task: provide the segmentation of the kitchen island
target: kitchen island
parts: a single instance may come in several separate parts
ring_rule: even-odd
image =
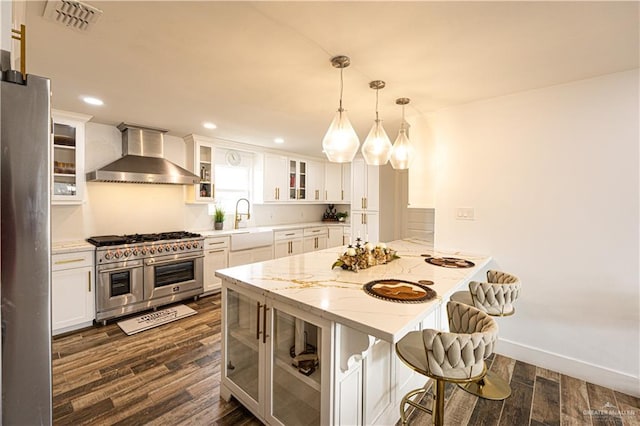
[[[442,306],[452,293],[464,287],[488,265],[490,257],[458,253],[433,252],[429,245],[419,240],[407,239],[387,244],[401,257],[389,263],[354,272],[330,267],[344,251],[343,247],[220,270],[215,274],[222,279],[223,326],[221,396],[228,400],[232,395],[266,424],[393,424],[398,418],[398,403],[405,393],[424,384],[425,378],[405,367],[395,356],[394,344],[408,332],[416,329],[446,327],[446,313]],[[363,291],[363,284],[379,279],[396,279],[414,282],[431,281],[438,297],[425,303],[398,303],[375,298]],[[471,261],[476,265],[468,268],[445,268],[426,263],[425,256],[453,256]]]

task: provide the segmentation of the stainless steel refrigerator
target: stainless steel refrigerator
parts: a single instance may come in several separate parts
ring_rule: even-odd
[[[52,423],[51,322],[51,296],[50,169],[51,147],[50,80],[29,74],[24,81],[15,71],[3,71],[0,98],[0,178],[1,190],[0,205],[1,219],[0,223],[1,241],[0,253],[1,333],[1,425],[48,425]]]

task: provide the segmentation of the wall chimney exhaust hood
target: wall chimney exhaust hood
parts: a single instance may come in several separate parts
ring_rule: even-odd
[[[179,184],[188,185],[200,183],[200,177],[163,158],[163,135],[167,130],[148,127],[127,123],[122,123],[116,127],[122,132],[122,145],[123,157],[95,171],[87,173],[86,177],[88,182],[109,182],[163,184]]]

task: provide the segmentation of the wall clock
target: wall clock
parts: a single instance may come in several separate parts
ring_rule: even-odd
[[[240,164],[241,160],[241,156],[239,152],[232,150],[228,150],[225,157],[227,164],[228,164],[232,166],[237,166]]]

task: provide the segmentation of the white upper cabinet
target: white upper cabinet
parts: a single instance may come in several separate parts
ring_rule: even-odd
[[[351,195],[351,163],[337,163],[325,162],[325,201],[336,204],[346,204],[350,203]]]
[[[268,154],[264,154],[262,162],[258,161],[260,166],[257,170],[261,171],[255,174],[255,179],[263,185],[258,185],[256,192],[262,195],[262,201],[267,202],[274,202],[285,201],[288,199],[287,192],[287,178],[288,162],[287,157],[280,155]]]
[[[325,173],[323,162],[292,157],[271,153],[258,154],[258,159],[255,163],[254,172],[254,203],[315,202],[325,202],[325,193],[324,189],[325,181],[324,177]]]
[[[307,161],[307,181],[308,185],[307,198],[308,201],[325,201],[325,169],[323,163],[314,161]]]
[[[363,159],[359,158],[353,160],[352,167],[352,193],[351,206],[352,210],[368,210],[379,211],[379,171],[378,166],[370,166],[365,163]]]
[[[298,160],[289,158],[288,163],[288,174],[289,178],[288,185],[288,199],[291,200],[304,201],[308,199],[308,175],[307,160]]]
[[[214,172],[214,154],[215,152],[213,140],[205,137],[191,134],[185,137],[186,149],[186,161],[187,169],[199,176],[201,180],[199,184],[191,185],[187,187],[187,201],[198,203],[210,203],[214,201],[215,195]]]
[[[52,110],[53,125],[52,146],[52,204],[81,204],[84,199],[85,177],[85,123],[92,117],[87,115],[56,110]]]

